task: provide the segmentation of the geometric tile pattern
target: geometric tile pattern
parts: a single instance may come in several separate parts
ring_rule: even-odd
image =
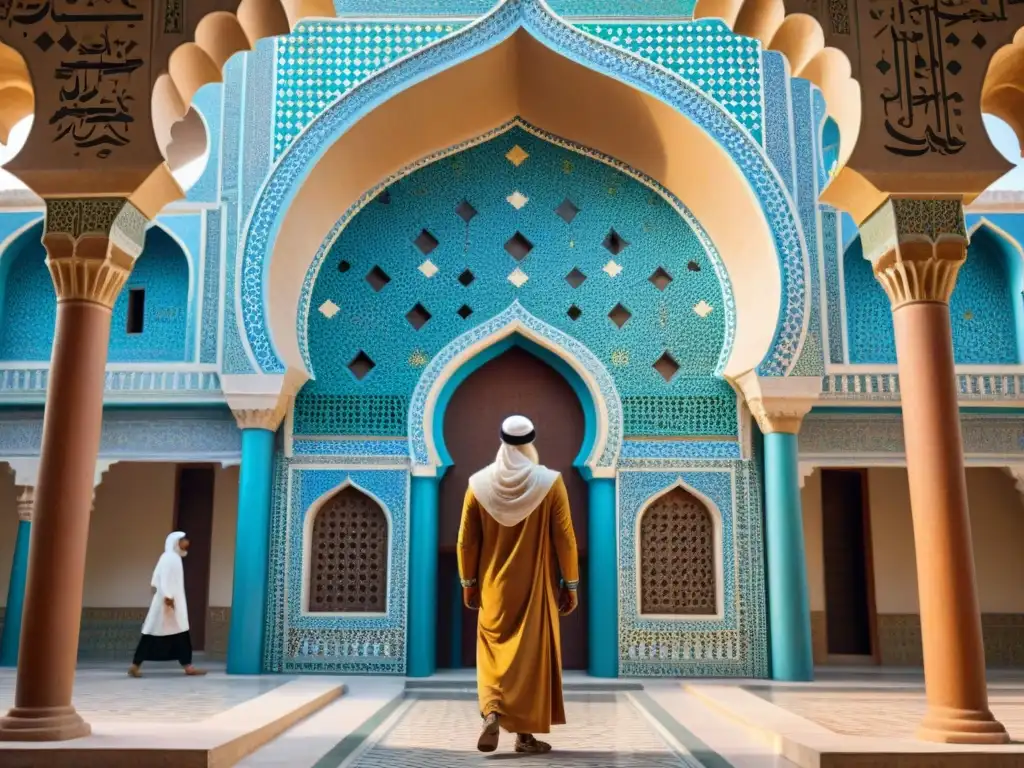
[[[465,22],[427,23],[382,22],[358,23],[324,21],[300,24],[292,34],[277,38],[277,83],[275,109],[274,158],[278,157],[305,126],[329,104],[374,73],[406,55],[464,26]]]
[[[537,736],[550,743],[555,751],[550,755],[515,755],[514,764],[522,768],[539,768],[556,764],[577,768],[676,768],[700,765],[690,757],[681,755],[665,742],[630,699],[623,695],[567,697],[565,702],[566,726],[554,726],[551,734]],[[350,768],[468,768],[486,763],[475,747],[480,724],[477,701],[464,699],[432,700],[414,700],[395,724],[351,764]],[[496,757],[513,757],[514,735],[502,732]]]
[[[580,29],[668,69],[699,88],[729,112],[759,143],[762,139],[762,92],[760,46],[757,40],[734,34],[718,20],[702,20],[677,24],[642,24],[618,22],[579,25]]]

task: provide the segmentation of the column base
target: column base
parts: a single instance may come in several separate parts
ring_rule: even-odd
[[[6,717],[0,718],[0,741],[28,741],[33,742],[66,741],[91,735],[91,726],[81,718],[73,706],[58,706],[54,707],[24,708],[14,707],[8,713]]]
[[[1010,742],[1010,738],[1003,724],[996,720],[990,710],[967,710],[930,707],[917,731],[916,738],[926,741],[951,744],[968,744],[985,745],[1006,744]]]

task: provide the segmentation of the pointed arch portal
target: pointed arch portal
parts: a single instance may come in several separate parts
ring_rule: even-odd
[[[304,292],[309,292],[308,267],[337,220],[371,200],[368,192],[389,177],[447,148],[457,147],[519,117],[540,128],[611,157],[652,178],[685,204],[709,234],[730,274],[744,276],[734,284],[737,334],[725,373],[731,376],[756,367],[765,374],[784,375],[800,355],[807,316],[807,253],[792,201],[760,145],[720,106],[678,76],[570,26],[552,14],[542,0],[507,0],[488,16],[377,73],[326,109],[297,139],[279,161],[257,197],[240,251],[240,289],[236,301],[253,361],[262,372],[279,373],[289,369],[310,375],[302,357],[295,322]]]

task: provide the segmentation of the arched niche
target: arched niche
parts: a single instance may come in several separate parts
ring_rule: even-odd
[[[386,615],[388,607],[389,558],[391,539],[391,524],[384,507],[379,501],[351,483],[347,483],[314,506],[308,514],[305,529],[303,612],[312,615],[339,614]]]
[[[799,354],[809,294],[805,291],[806,251],[791,200],[760,147],[708,98],[679,78],[582,33],[553,17],[542,2],[506,3],[480,21],[375,75],[324,111],[281,158],[256,199],[242,250],[239,308],[255,365],[267,373],[289,369],[310,374],[302,358],[295,321],[301,297],[308,289],[307,268],[332,227],[346,212],[372,201],[369,191],[410,164],[482,135],[518,117],[546,131],[615,158],[658,181],[690,209],[716,245],[730,274],[745,276],[736,287],[736,341],[725,373],[733,375],[760,366],[768,374],[785,374]]]
[[[1013,365],[1024,361],[1021,343],[1024,320],[1021,248],[1013,239],[984,219],[973,229],[966,261],[960,269],[950,303],[950,314],[955,362],[960,365]],[[843,270],[849,362],[853,364],[893,364],[897,362],[890,302],[875,278],[870,263],[863,258],[861,241],[858,236],[844,252]]]
[[[188,317],[190,309],[190,264],[184,248],[168,231],[157,225],[147,231],[145,245],[113,310],[108,358],[109,362],[182,362],[186,360]],[[56,312],[55,294],[46,262],[46,252],[41,240],[43,224],[42,219],[24,229],[10,240],[0,254],[0,274],[4,282],[0,315],[0,360],[38,362],[48,361],[51,355]]]
[[[649,501],[637,517],[636,527],[637,601],[639,616],[646,618],[705,619],[722,617],[724,610],[724,595],[722,545],[722,523],[720,513],[710,501],[678,482]]]

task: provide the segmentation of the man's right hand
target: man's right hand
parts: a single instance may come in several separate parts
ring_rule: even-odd
[[[465,606],[471,610],[478,610],[480,606],[480,601],[479,586],[463,587],[463,601]]]

